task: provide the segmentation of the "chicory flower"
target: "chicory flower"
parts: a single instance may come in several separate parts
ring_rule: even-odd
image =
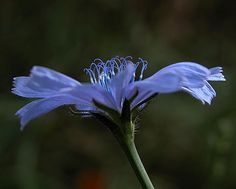
[[[180,91],[184,91],[190,94],[201,102],[210,104],[213,97],[216,96],[216,92],[207,81],[225,81],[221,67],[207,68],[199,64],[191,62],[182,62],[173,64],[162,69],[150,77],[143,79],[144,72],[147,67],[147,62],[141,58],[137,62],[133,62],[131,57],[124,58],[120,57],[116,57],[104,62],[99,59],[95,59],[91,66],[85,70],[90,79],[90,83],[82,83],[63,74],[48,68],[40,66],[33,66],[30,76],[15,77],[12,92],[17,95],[23,97],[37,99],[26,105],[16,112],[16,115],[20,117],[21,121],[21,130],[31,120],[44,114],[62,105],[74,105],[77,112],[84,116],[88,116],[101,115],[112,121],[112,112],[116,112],[120,116],[126,108],[124,106],[129,102],[128,108],[131,113],[137,109],[143,109],[149,100],[151,100],[156,94],[169,93]]]

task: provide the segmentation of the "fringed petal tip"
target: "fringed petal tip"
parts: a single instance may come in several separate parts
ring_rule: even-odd
[[[207,103],[210,105],[212,100],[216,95],[216,93],[212,86],[207,82],[208,81],[227,81],[222,73],[223,71],[222,67],[214,67],[209,69],[210,73],[207,77],[206,79],[207,81],[204,81],[204,86],[200,88],[191,88],[183,87],[183,90],[189,93],[193,96],[199,100],[204,104]]]
[[[21,90],[24,88],[24,84],[28,78],[29,77],[25,77],[21,76],[23,77],[14,77],[12,83],[13,88],[12,86],[11,91],[14,95],[15,94],[19,96],[22,96]]]
[[[17,94],[17,90],[14,86],[12,89],[11,87],[11,93],[16,94],[14,95],[19,95]]]
[[[150,89],[159,93],[167,93],[174,92],[182,90],[189,93],[194,97],[199,100],[204,104],[207,103],[210,105],[212,100],[216,95],[215,91],[212,87],[207,81],[225,81],[224,75],[222,74],[223,70],[222,67],[214,67],[209,69],[199,64],[190,62],[183,62],[181,63],[177,63],[166,67],[162,69],[152,76],[143,81],[136,84],[139,88],[142,86]]]
[[[199,88],[189,88],[183,87],[182,89],[186,92],[190,94],[194,97],[199,100],[204,104],[206,103],[210,105],[211,105],[211,103],[212,99],[216,96],[216,92],[215,91],[212,87],[207,81],[206,83],[203,87]]]
[[[79,82],[63,74],[45,67],[38,66],[34,66],[31,70],[30,76],[22,76],[13,78],[13,86],[12,93],[16,94],[16,95],[28,98],[45,98],[53,96],[58,94],[58,92],[63,92],[74,87],[82,85]]]
[[[222,67],[214,67],[209,69],[210,73],[210,74],[207,78],[207,80],[212,81],[226,81],[226,80],[223,74],[222,75],[223,70]]]

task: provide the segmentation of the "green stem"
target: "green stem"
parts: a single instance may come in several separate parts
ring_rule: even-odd
[[[154,186],[153,186],[151,181],[143,165],[138,153],[136,149],[135,144],[133,139],[129,139],[125,140],[119,140],[119,142],[127,157],[138,179],[143,188],[144,189],[154,189]]]

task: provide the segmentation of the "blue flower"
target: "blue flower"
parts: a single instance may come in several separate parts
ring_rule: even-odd
[[[101,115],[111,118],[112,111],[121,115],[124,110],[124,104],[129,100],[129,109],[131,113],[136,109],[142,109],[147,103],[151,99],[157,94],[184,91],[190,94],[201,102],[210,104],[213,97],[216,96],[216,92],[207,81],[225,81],[221,67],[216,67],[209,69],[196,63],[188,62],[184,62],[173,64],[162,69],[150,77],[143,80],[143,74],[147,67],[147,62],[141,58],[137,62],[133,62],[131,57],[123,58],[119,56],[105,62],[99,59],[95,59],[93,63],[85,71],[88,75],[90,79],[90,83],[81,83],[63,74],[45,67],[35,66],[32,68],[30,76],[15,77],[12,92],[18,96],[37,99],[26,105],[16,112],[16,115],[20,117],[21,121],[21,130],[31,120],[44,114],[62,105],[74,105],[79,114],[86,116]]]

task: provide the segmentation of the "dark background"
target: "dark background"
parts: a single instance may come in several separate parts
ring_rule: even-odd
[[[131,0],[127,1],[117,0],[76,0],[58,1],[0,0],[0,164],[0,188],[11,189],[141,189],[139,184],[125,156],[111,134],[99,123],[94,120],[72,116],[66,107],[60,108],[30,122],[22,133],[19,129],[19,121],[14,113],[30,100],[15,96],[10,93],[13,77],[27,75],[33,65],[43,65],[67,74],[81,81],[89,81],[83,71],[83,67],[88,67],[94,58],[100,58],[106,60],[118,55],[123,56],[131,55],[135,58],[141,57],[149,61],[149,67],[145,73],[146,77],[154,73],[159,69],[173,63],[183,61],[195,61],[208,67],[223,66],[227,81],[212,83],[218,94],[211,106],[203,106],[199,101],[184,93],[178,93],[158,96],[150,105],[141,117],[139,131],[136,135],[137,147],[154,185],[161,189],[236,189],[236,127],[235,75],[236,47],[236,14],[234,1],[212,0],[150,0]]]

